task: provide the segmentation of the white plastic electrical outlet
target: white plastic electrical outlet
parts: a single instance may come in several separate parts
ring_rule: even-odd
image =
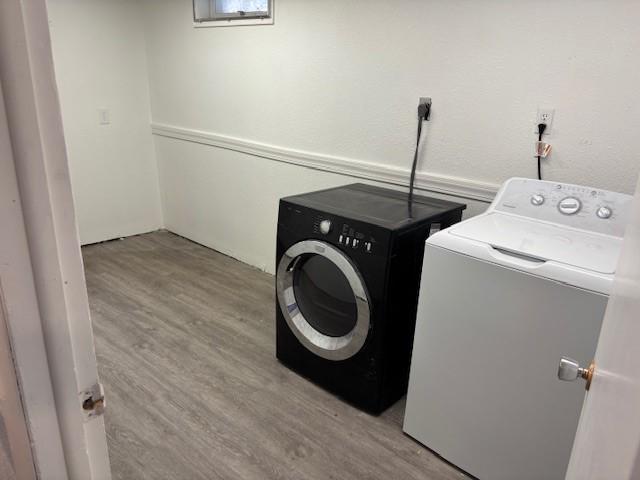
[[[104,108],[100,108],[99,110],[98,108],[98,116],[99,124],[102,125],[109,125],[111,122],[111,117],[109,109]]]
[[[538,129],[537,124],[543,123],[547,125],[544,135],[548,135],[551,130],[554,117],[555,110],[546,108],[539,108],[537,114],[536,122],[534,126],[534,133],[538,133]]]

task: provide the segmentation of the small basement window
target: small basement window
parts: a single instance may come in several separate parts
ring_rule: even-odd
[[[222,26],[245,25],[273,24],[273,0],[193,0],[195,26]]]

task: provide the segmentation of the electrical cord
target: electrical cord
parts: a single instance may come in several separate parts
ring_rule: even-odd
[[[547,125],[545,123],[542,123],[538,124],[538,142],[541,142],[543,134],[546,129]],[[542,181],[541,160],[541,156],[539,155],[538,154],[537,159],[538,179]]]
[[[422,128],[423,119],[419,117],[418,122],[417,139],[411,172],[409,188],[408,207],[409,213],[409,217],[412,218],[412,212],[413,196],[415,177],[417,165],[418,155],[420,142],[421,138]]]
[[[421,102],[418,107],[418,123],[416,144],[413,161],[410,178],[408,201],[408,210],[409,218],[413,217],[412,213],[413,197],[415,179],[418,157],[419,149],[422,133],[423,121],[428,121],[430,116],[431,103],[430,100],[427,102]]]

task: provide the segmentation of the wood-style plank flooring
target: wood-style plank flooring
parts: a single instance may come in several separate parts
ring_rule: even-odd
[[[168,232],[158,232],[84,247],[83,251],[100,374],[107,393],[106,429],[114,479],[208,479],[341,479],[436,479],[440,480],[466,477],[402,433],[403,400],[377,418],[361,412],[283,367],[275,358],[275,308],[273,276]]]

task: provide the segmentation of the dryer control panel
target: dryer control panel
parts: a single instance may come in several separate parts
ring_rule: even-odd
[[[488,211],[498,211],[563,225],[579,229],[618,237],[622,237],[629,219],[631,205],[633,196],[584,186],[522,178],[512,178],[503,185]]]
[[[330,218],[326,215],[318,215],[315,220],[313,227],[314,233],[325,236],[331,233],[336,229],[336,238],[339,245],[353,249],[358,249],[370,254],[374,252],[374,246],[377,242],[370,232],[364,233],[354,222],[348,223]]]

